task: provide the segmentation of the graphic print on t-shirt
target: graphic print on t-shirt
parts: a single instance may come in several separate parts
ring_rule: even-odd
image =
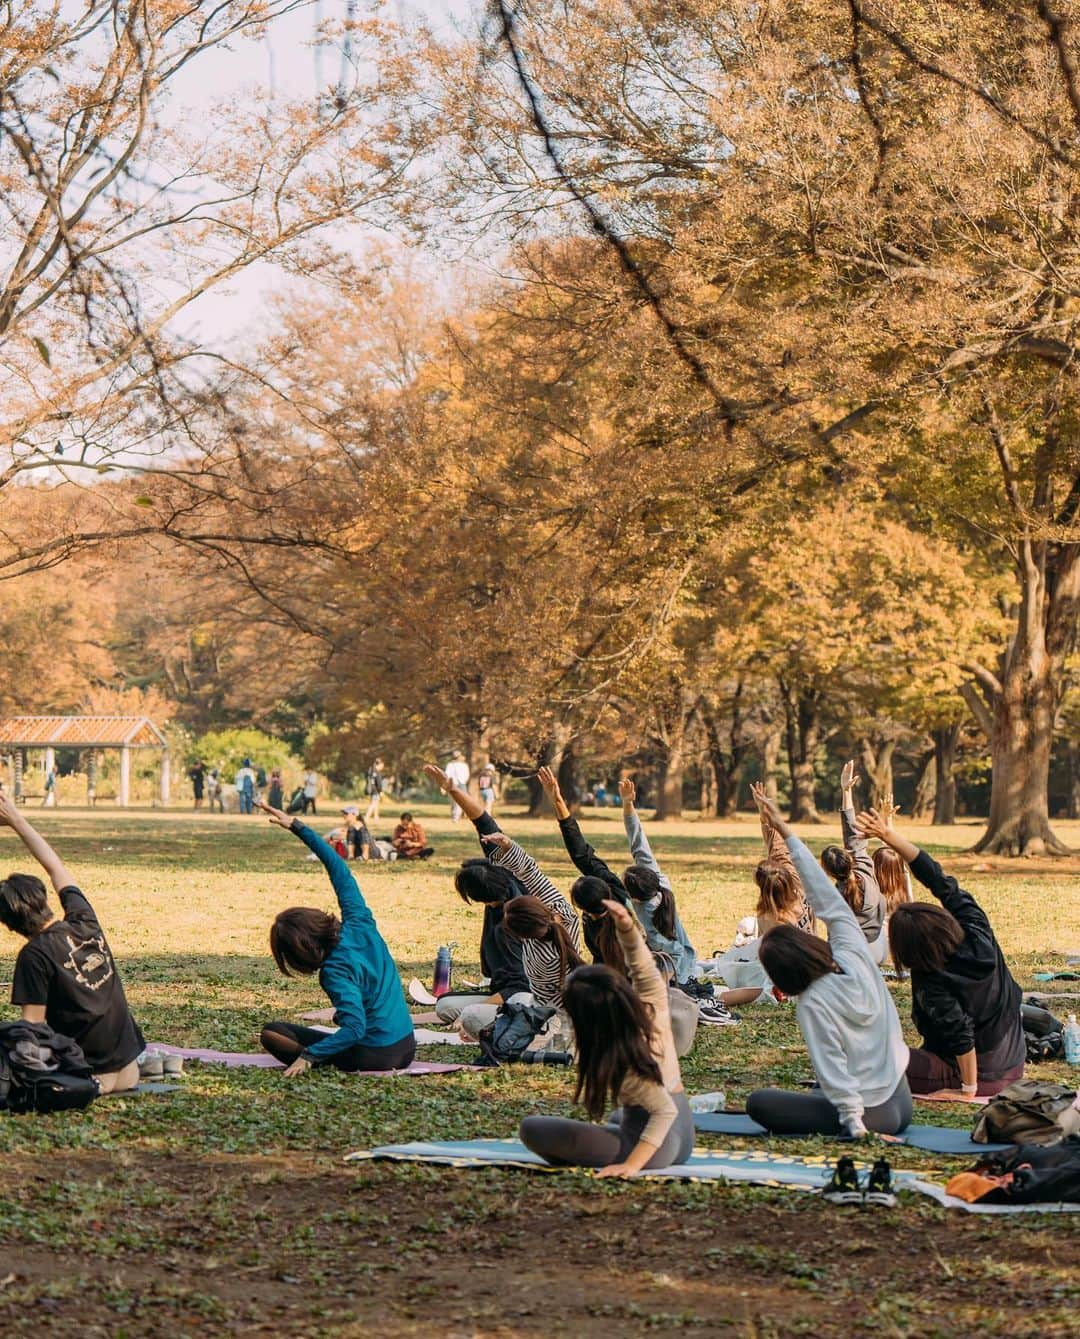
[[[114,974],[114,966],[103,935],[85,940],[77,940],[67,933],[65,939],[70,954],[62,965],[64,969],[72,973],[79,985],[92,991],[97,991],[111,980]]]

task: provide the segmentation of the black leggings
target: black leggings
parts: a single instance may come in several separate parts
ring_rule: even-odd
[[[415,1058],[416,1050],[415,1034],[411,1031],[405,1039],[387,1046],[355,1045],[328,1058],[328,1063],[345,1072],[368,1071],[384,1071],[409,1068]],[[307,1048],[324,1039],[327,1034],[316,1029],[279,1021],[263,1026],[260,1038],[261,1046],[276,1059],[288,1066]]]
[[[637,1145],[649,1119],[649,1113],[642,1108],[631,1106],[615,1111],[606,1125],[549,1116],[530,1116],[523,1119],[519,1128],[519,1137],[526,1147],[554,1166],[602,1167],[623,1162]],[[679,1113],[663,1142],[645,1165],[649,1170],[684,1164],[694,1148],[693,1120],[685,1092],[671,1094]]]
[[[838,1110],[819,1089],[801,1093],[777,1089],[766,1089],[752,1092],[746,1100],[746,1113],[771,1133],[783,1135],[837,1135],[845,1133]],[[897,1088],[886,1102],[865,1108],[862,1120],[868,1130],[882,1134],[899,1134],[909,1125],[913,1112],[912,1099],[906,1076],[902,1076]]]

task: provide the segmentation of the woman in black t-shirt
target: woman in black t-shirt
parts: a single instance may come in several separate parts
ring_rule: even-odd
[[[11,828],[48,875],[64,909],[62,920],[50,908],[44,884],[34,875],[14,874],[0,881],[0,924],[27,940],[15,963],[11,1003],[21,1006],[23,1019],[32,1023],[46,1022],[55,1032],[74,1039],[81,1048],[103,1094],[136,1088],[139,1078],[137,1058],[145,1048],[143,1037],[131,1014],[109,945],[90,905],[59,857],[18,810],[11,797],[0,791],[0,824]]]

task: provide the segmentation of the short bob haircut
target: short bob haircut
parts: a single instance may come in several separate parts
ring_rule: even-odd
[[[815,981],[826,975],[842,971],[826,941],[787,923],[775,926],[765,934],[759,947],[759,958],[769,978],[784,995],[799,996]]]
[[[509,871],[492,863],[484,857],[466,859],[455,874],[454,888],[465,903],[499,904],[519,895],[525,890]]]
[[[313,975],[321,969],[326,959],[337,945],[342,925],[338,918],[318,909],[303,907],[293,907],[279,913],[271,928],[270,935],[271,952],[280,971],[287,976]]]
[[[14,873],[0,883],[0,921],[7,929],[28,939],[38,933],[52,917],[44,884],[37,876]]]
[[[906,903],[896,908],[890,917],[888,925],[889,942],[893,958],[897,966],[913,973],[930,974],[941,972],[963,943],[965,938],[963,928],[953,915],[942,907],[924,903]]]

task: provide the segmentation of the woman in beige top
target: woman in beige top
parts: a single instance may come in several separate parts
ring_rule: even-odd
[[[667,988],[637,922],[623,904],[610,899],[603,904],[614,923],[630,979],[604,965],[580,966],[568,976],[562,1001],[576,1031],[578,1073],[575,1101],[581,1101],[594,1122],[600,1121],[610,1100],[620,1107],[604,1125],[558,1117],[530,1116],[521,1122],[520,1137],[525,1145],[552,1165],[596,1167],[601,1176],[632,1177],[644,1169],[680,1165],[690,1156],[694,1141],[693,1122],[682,1083],[671,1027]]]

